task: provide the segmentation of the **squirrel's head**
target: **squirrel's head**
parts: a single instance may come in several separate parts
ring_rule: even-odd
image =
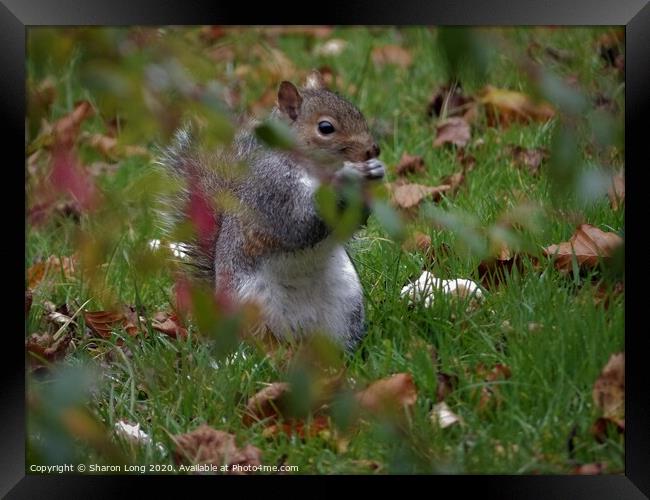
[[[352,162],[361,162],[377,157],[381,151],[370,133],[366,120],[358,108],[344,98],[327,89],[321,74],[314,70],[308,76],[305,84],[300,90],[291,82],[283,81],[279,87],[277,99],[277,109],[282,118],[286,120],[294,130],[300,145],[309,150],[321,152]]]

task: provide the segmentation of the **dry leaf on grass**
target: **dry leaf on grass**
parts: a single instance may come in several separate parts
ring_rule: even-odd
[[[531,174],[536,176],[539,175],[540,168],[544,160],[548,158],[549,154],[548,150],[544,148],[526,148],[516,145],[508,145],[507,151],[516,167],[527,169]]]
[[[412,64],[413,58],[410,51],[402,47],[394,45],[384,45],[386,46],[375,47],[372,51],[371,57],[374,64],[380,66],[388,64],[396,65],[402,68],[406,68]]]
[[[428,256],[428,255],[432,254],[432,240],[430,236],[426,234],[419,232],[415,232],[406,239],[402,245],[402,249],[407,252],[413,252],[418,251]]]
[[[139,331],[137,314],[133,308],[124,305],[123,311],[100,311],[92,312],[84,311],[83,315],[87,326],[102,338],[107,339],[111,337],[112,332],[122,328],[131,336],[137,335]]]
[[[606,464],[602,463],[587,463],[589,464],[584,464],[574,467],[571,472],[572,474],[581,475],[597,475],[602,474],[606,472]]]
[[[72,336],[69,332],[65,332],[56,339],[49,333],[42,333],[44,334],[35,333],[29,336],[25,343],[26,351],[35,355],[28,355],[30,369],[35,370],[44,368],[43,360],[50,362],[55,362],[64,358],[71,340]]]
[[[243,423],[248,426],[256,422],[267,419],[275,420],[282,416],[286,410],[287,402],[287,396],[290,390],[289,383],[276,382],[269,385],[247,400],[246,411],[243,417]]]
[[[296,436],[302,439],[309,437],[315,437],[320,435],[324,437],[329,431],[331,427],[330,422],[328,417],[323,415],[317,415],[306,421],[302,419],[289,419],[274,423],[264,428],[262,433],[264,437],[273,437],[283,433],[289,437]]]
[[[400,373],[379,380],[373,383],[365,389],[355,394],[355,397],[361,409],[371,413],[381,415],[398,413],[404,408],[410,408],[417,402],[417,390],[411,374],[407,373]]]
[[[544,122],[549,120],[555,116],[555,111],[548,103],[536,103],[528,96],[522,93],[516,91],[501,89],[488,85],[482,91],[479,98],[479,102],[484,106],[489,126],[497,126],[506,127],[515,122],[526,123],[535,121],[540,122]]]
[[[602,412],[604,418],[610,421],[619,427],[624,429],[625,407],[625,354],[621,352],[612,355],[594,384],[592,392],[592,396],[595,404]]]
[[[390,193],[392,202],[397,207],[406,210],[410,210],[414,209],[424,200],[429,198],[433,201],[439,201],[442,195],[451,189],[451,185],[429,186],[404,182],[402,183],[387,183],[386,186]]]
[[[624,174],[622,171],[612,176],[611,184],[608,189],[608,194],[612,208],[617,211],[624,203],[625,199],[625,185]]]
[[[187,329],[181,325],[180,320],[176,314],[171,314],[164,312],[157,312],[152,319],[152,328],[171,337],[185,339],[188,334]]]
[[[469,124],[465,119],[458,117],[451,117],[437,123],[436,128],[436,137],[433,143],[433,147],[439,147],[445,144],[452,144],[459,147],[465,147],[471,138],[471,129]]]
[[[242,448],[237,448],[235,435],[222,431],[216,430],[207,425],[202,425],[193,431],[185,434],[172,436],[172,440],[175,444],[174,457],[177,464],[185,463],[196,464],[208,464],[216,466],[228,465],[230,474],[246,473],[231,470],[233,465],[250,466],[261,466],[261,451],[256,447],[249,444]]]
[[[618,234],[610,232],[605,232],[596,227],[588,224],[581,224],[568,242],[563,242],[558,245],[553,245],[549,246],[544,249],[544,254],[555,259],[555,267],[560,270],[569,271],[572,269],[572,258],[574,253],[579,266],[593,268],[597,266],[600,260],[610,258],[623,243],[623,239]]]
[[[448,427],[457,423],[462,423],[462,418],[452,412],[448,405],[444,401],[438,403],[434,405],[430,417],[432,422],[437,426],[443,429]]]
[[[447,193],[448,196],[453,194],[464,184],[465,180],[465,171],[459,171],[444,177],[440,181],[442,185],[448,185],[451,187]]]
[[[459,85],[445,85],[435,91],[427,107],[427,112],[428,116],[449,117],[461,117],[470,123],[475,116],[476,112],[475,102],[473,98],[462,94],[462,90]]]
[[[497,363],[489,372],[486,367],[481,363],[476,367],[477,375],[487,383],[482,388],[479,403],[479,409],[484,410],[494,406],[499,406],[502,402],[502,397],[499,390],[498,384],[493,384],[496,382],[509,379],[511,376],[511,371],[509,367],[503,364]]]
[[[62,275],[66,280],[72,280],[75,271],[76,261],[76,256],[69,257],[65,256],[60,258],[56,256],[51,256],[47,259],[33,264],[27,271],[28,288],[35,289],[44,278],[61,278]]]
[[[103,155],[113,159],[122,157],[139,156],[148,156],[149,153],[145,147],[133,145],[123,145],[119,144],[118,139],[114,137],[97,133],[94,134],[82,135],[82,137],[90,147],[94,148]]]
[[[396,175],[400,177],[404,177],[408,174],[419,174],[427,172],[425,166],[422,156],[410,155],[404,152],[399,162],[395,168]]]

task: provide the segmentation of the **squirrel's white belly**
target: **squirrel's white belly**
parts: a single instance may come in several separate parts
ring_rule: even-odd
[[[350,328],[349,322],[351,312],[362,304],[362,288],[356,271],[344,248],[330,236],[312,248],[284,254],[274,255],[267,259],[255,273],[241,282],[238,291],[240,299],[254,301],[260,305],[268,327],[278,337],[298,336],[317,332],[332,336],[344,342]]]

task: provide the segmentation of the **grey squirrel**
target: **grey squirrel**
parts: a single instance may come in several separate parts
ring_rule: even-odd
[[[353,350],[365,333],[365,318],[362,287],[356,270],[341,241],[337,241],[327,223],[319,215],[314,197],[315,191],[321,183],[329,183],[337,193],[352,182],[360,186],[384,178],[385,167],[377,158],[380,151],[360,110],[343,97],[327,89],[320,73],[312,70],[301,90],[287,80],[281,83],[270,118],[284,121],[294,133],[296,146],[292,151],[268,148],[255,137],[253,120],[239,129],[230,147],[207,153],[196,144],[190,129],[181,128],[158,162],[190,186],[166,208],[167,216],[179,220],[197,189],[217,207],[210,212],[213,229],[202,242],[195,242],[185,248],[198,276],[212,281],[216,289],[226,290],[239,300],[256,302],[260,307],[265,325],[277,338],[297,338],[315,333],[328,335],[347,350]]]

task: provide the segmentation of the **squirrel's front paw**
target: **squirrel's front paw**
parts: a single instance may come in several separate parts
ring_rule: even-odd
[[[345,162],[344,166],[341,170],[339,175],[345,178],[354,178],[368,180],[378,180],[383,178],[385,174],[385,166],[379,159],[374,158],[363,162]]]
[[[377,180],[382,179],[385,175],[385,166],[379,159],[373,158],[363,163],[364,177],[369,180]]]

